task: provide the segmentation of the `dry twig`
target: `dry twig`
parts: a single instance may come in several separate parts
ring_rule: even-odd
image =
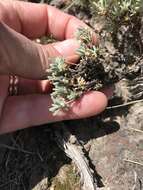
[[[139,100],[132,101],[122,104],[121,104],[114,106],[107,107],[106,110],[108,110],[118,108],[127,106],[138,103],[143,102],[143,99],[141,99]]]
[[[131,160],[127,159],[123,159],[124,161],[135,164],[142,166],[143,166],[143,163],[141,163]]]
[[[77,136],[72,135],[70,131],[64,126],[62,126],[62,132],[55,130],[56,142],[61,149],[65,152],[68,157],[72,159],[72,160],[76,165],[79,170],[81,178],[82,189],[85,190],[96,190],[96,180],[94,174],[94,173],[90,167],[87,159],[85,156],[82,145],[81,146],[76,137]]]

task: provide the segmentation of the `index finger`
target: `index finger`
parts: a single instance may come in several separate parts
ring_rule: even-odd
[[[43,36],[43,35],[52,34],[54,38],[59,39],[57,40],[62,40],[74,37],[74,35],[76,31],[79,27],[88,27],[84,23],[75,17],[71,15],[69,15],[51,6],[43,4],[39,4],[23,2],[15,1],[9,1],[8,0],[0,2],[0,21],[2,21],[12,28],[18,32],[23,34],[29,38],[37,38]]]

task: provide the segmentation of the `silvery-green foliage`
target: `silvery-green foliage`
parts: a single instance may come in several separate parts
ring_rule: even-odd
[[[97,48],[94,44],[93,46],[93,33],[87,28],[79,28],[77,32],[76,38],[79,42],[80,43],[80,47],[77,49],[77,53],[82,57],[80,58],[85,57],[96,57],[97,55]]]
[[[97,15],[97,14],[101,16],[105,15],[108,18],[106,19],[110,18],[111,20],[117,18],[115,17],[120,17],[122,15],[127,12],[128,13],[128,17],[132,16],[138,12],[139,10],[143,8],[143,1],[141,0],[77,0],[73,0],[74,4],[80,6],[82,8],[87,8],[93,15]]]
[[[75,90],[74,92],[74,88],[71,87],[71,81],[70,83],[71,77],[70,79],[68,75],[69,71],[69,66],[66,62],[64,58],[58,57],[54,60],[53,59],[53,63],[51,63],[50,68],[48,71],[48,79],[52,82],[53,86],[54,84],[53,91],[51,94],[52,102],[53,100],[52,106],[49,110],[55,114],[60,110],[62,109],[67,110],[69,106],[68,102],[75,99],[78,95],[78,94]]]
[[[98,13],[100,15],[105,15],[111,19],[111,20],[116,18],[114,17],[118,17],[123,15],[127,12],[129,17],[134,15],[135,14],[141,9],[143,4],[142,0],[89,0],[91,7],[94,11],[94,13]]]
[[[61,109],[66,110],[69,108],[69,103],[78,98],[84,93],[84,87],[85,81],[81,78],[80,77],[74,78],[73,73],[75,72],[76,74],[76,71],[72,69],[70,64],[67,64],[65,59],[61,57],[58,57],[52,61],[54,62],[50,64],[50,67],[48,71],[48,79],[50,80],[54,87],[53,88],[53,92],[51,93],[51,97],[53,102],[52,106],[49,110],[55,114]],[[77,51],[80,56],[81,56],[81,60],[86,58],[89,57],[94,57],[94,59],[97,55],[96,53],[97,49],[92,43],[92,32],[88,30],[90,29],[84,28],[79,28],[76,38],[77,38],[81,45]]]

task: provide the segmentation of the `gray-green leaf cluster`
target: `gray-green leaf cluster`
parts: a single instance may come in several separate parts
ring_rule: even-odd
[[[60,110],[68,110],[69,106],[69,103],[81,96],[84,92],[84,89],[86,84],[84,80],[77,72],[74,65],[74,69],[72,63],[71,65],[67,63],[65,59],[61,57],[58,57],[52,61],[54,62],[50,64],[50,68],[48,71],[48,79],[50,80],[54,87],[53,88],[53,92],[51,93],[51,97],[53,102],[52,106],[49,110],[55,114]],[[97,49],[92,43],[92,33],[86,28],[79,28],[79,29],[76,36],[81,45],[79,49],[77,51],[80,56],[82,61],[88,57],[93,57],[95,58],[97,56],[96,51],[97,53]],[[82,62],[78,63],[82,65]]]
[[[64,58],[58,57],[54,60],[53,59],[53,63],[51,63],[50,68],[48,72],[48,78],[52,83],[54,87],[53,88],[53,92],[51,93],[51,97],[53,102],[52,106],[49,110],[55,114],[60,110],[62,109],[67,110],[69,106],[69,104],[68,103],[76,98],[77,98],[78,94],[72,87],[71,80],[71,75],[69,70],[69,66],[66,62]]]
[[[71,102],[78,98],[86,92],[90,90],[99,90],[104,86],[111,83],[110,81],[117,82],[122,77],[119,75],[124,75],[122,71],[124,66],[126,67],[124,54],[123,56],[118,50],[111,52],[111,45],[108,49],[108,44],[106,43],[104,38],[109,38],[109,40],[106,39],[106,41],[113,41],[110,40],[112,32],[115,34],[116,30],[113,29],[119,29],[118,22],[118,18],[121,23],[131,24],[128,22],[135,17],[132,17],[138,13],[142,6],[142,0],[89,0],[85,1],[79,0],[74,3],[76,4],[81,3],[83,8],[90,5],[90,11],[93,10],[97,17],[100,16],[106,17],[107,23],[105,28],[106,32],[100,33],[100,35],[102,38],[99,45],[94,45],[93,36],[92,31],[88,28],[79,28],[75,38],[80,42],[80,46],[77,50],[77,52],[80,56],[80,60],[78,64],[68,64],[64,58],[58,57],[50,64],[50,68],[48,71],[48,78],[53,85],[53,91],[51,94],[51,96],[53,103],[50,111],[56,114],[60,110],[68,110]],[[107,32],[108,28],[111,28],[111,32]],[[126,73],[126,69],[124,68],[124,73]]]
[[[104,15],[108,18],[115,19],[115,17],[118,17],[125,14],[127,12],[129,17],[133,15],[143,7],[143,1],[141,0],[73,0],[73,2],[74,4],[82,7],[83,8],[88,8],[92,14],[98,15],[97,14],[101,16]]]

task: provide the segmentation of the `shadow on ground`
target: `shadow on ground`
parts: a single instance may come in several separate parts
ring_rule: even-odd
[[[42,126],[38,128],[33,128],[20,131],[15,133],[0,137],[0,149],[1,153],[0,166],[1,173],[0,174],[0,190],[30,190],[43,179],[46,178],[48,179],[48,186],[50,186],[51,181],[57,174],[59,170],[62,166],[66,164],[70,164],[71,160],[66,157],[64,153],[57,145],[54,138],[53,134],[53,130],[52,125],[47,126]],[[106,122],[106,123],[99,121],[100,119],[91,118],[77,121],[70,121],[64,122],[70,129],[78,138],[79,141],[84,144],[90,140],[93,139],[116,132],[119,128],[119,125],[115,122]],[[99,173],[97,177],[100,177]]]

